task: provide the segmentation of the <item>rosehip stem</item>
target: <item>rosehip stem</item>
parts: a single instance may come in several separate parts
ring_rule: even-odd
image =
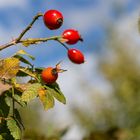
[[[78,39],[82,42],[84,41],[83,38]]]
[[[70,49],[66,46],[68,45],[66,45],[57,39],[58,42],[67,50],[68,50]]]

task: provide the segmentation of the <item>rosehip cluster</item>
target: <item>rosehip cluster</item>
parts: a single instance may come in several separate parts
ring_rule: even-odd
[[[46,11],[43,17],[44,24],[45,24],[48,29],[53,30],[59,29],[62,25],[64,20],[63,16],[61,12],[56,10],[49,10],[47,11]],[[75,44],[79,41],[83,41],[82,37],[81,36],[77,30],[73,29],[66,29],[61,35],[61,36],[63,40],[66,44],[71,45]],[[49,67],[43,70],[42,73],[42,78],[45,83],[49,84],[53,83],[57,80],[58,76],[58,74],[60,71],[60,70],[57,65],[55,68]],[[81,64],[85,62],[84,56],[82,52],[80,50],[73,48],[69,49],[64,43],[59,40],[67,50],[67,55],[68,57],[71,61],[72,62],[76,64]]]
[[[55,30],[61,27],[63,23],[63,16],[61,12],[56,10],[49,10],[47,11],[46,11],[43,17],[44,23],[46,26],[47,27],[51,30]],[[62,38],[66,40],[65,41],[68,45],[72,45],[77,43],[79,41],[83,41],[83,38],[82,40],[81,36],[77,30],[72,29],[69,29],[65,30],[62,34]],[[74,49],[66,49],[68,50],[67,55],[68,53],[68,58],[74,63],[79,64],[84,63],[84,56],[80,50]]]

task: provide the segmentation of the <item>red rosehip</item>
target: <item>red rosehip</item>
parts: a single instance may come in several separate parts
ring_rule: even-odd
[[[73,63],[80,64],[84,63],[85,59],[84,61],[84,56],[82,52],[80,50],[74,49],[69,49],[68,52],[68,56],[69,58]]]
[[[42,71],[41,76],[43,80],[46,84],[50,84],[54,83],[57,79],[58,77],[58,73],[55,68],[49,67],[47,68],[46,68]]]
[[[63,23],[63,16],[59,11],[55,10],[48,10],[50,11],[46,11],[43,17],[44,23],[50,30],[54,30],[60,28]]]
[[[58,64],[57,63],[55,68],[51,67],[46,68],[42,71],[41,76],[42,80],[47,84],[51,84],[55,82],[56,81],[58,77],[58,73],[61,73],[67,70],[60,69],[60,61]]]
[[[75,44],[80,40],[80,41],[84,41],[83,40],[80,35],[79,32],[73,29],[68,29],[64,31],[62,35],[63,38],[67,40],[66,43],[70,45]]]

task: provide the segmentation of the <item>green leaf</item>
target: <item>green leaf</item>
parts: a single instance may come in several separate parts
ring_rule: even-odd
[[[26,59],[21,55],[24,55],[32,59],[33,60],[35,60],[35,57],[34,57],[28,53],[23,50],[18,50],[20,51],[16,52],[17,53],[13,55],[15,56],[12,57],[17,58],[22,62],[31,66],[33,65]]]
[[[25,128],[22,122],[22,120],[18,110],[16,108],[14,111],[16,120],[17,122],[20,127],[20,129],[24,129]]]
[[[15,54],[17,55],[22,54],[20,55],[25,55],[32,59],[33,60],[35,60],[35,57],[34,57],[25,51],[24,50],[20,50]]]
[[[14,138],[9,134],[10,133],[6,131],[8,130],[3,127],[5,129],[1,134],[0,136],[2,137],[2,140],[6,140],[9,139],[7,140],[12,139]],[[4,133],[4,131],[5,131],[5,132]],[[1,139],[0,138],[0,140],[1,140]]]
[[[3,140],[3,138],[0,134],[0,140]]]
[[[36,78],[36,74],[31,71],[30,69],[26,68],[20,68],[18,74],[17,72],[17,76],[30,76]]]
[[[20,128],[17,123],[16,120],[15,121],[12,117],[11,119],[8,119],[7,122],[7,126],[11,134],[15,140],[17,140],[21,139],[21,132]]]
[[[39,93],[39,97],[43,105],[45,110],[47,110],[51,108],[53,108],[55,103],[54,104],[54,99],[50,92],[49,92],[45,90],[40,90]]]
[[[16,101],[20,106],[24,107],[28,105],[27,104],[21,100],[21,96],[20,96],[16,94],[14,96],[15,103]]]
[[[28,87],[27,88],[23,93],[21,97],[21,100],[27,102],[28,102],[36,97],[38,94],[39,89],[43,88],[42,87],[41,84],[37,83],[33,84]]]
[[[19,104],[20,106],[25,107],[27,104],[25,102],[21,101],[21,98],[22,92],[21,92],[15,88],[16,89],[14,89],[16,94],[14,94],[13,98],[15,102]],[[11,104],[11,96],[10,96],[7,94],[6,93],[4,100],[8,107],[9,106],[10,108]]]
[[[17,58],[22,62],[31,66],[33,65],[26,59],[22,56],[20,55],[16,55],[13,57]]]
[[[17,75],[18,76],[20,77],[21,75],[21,77],[28,76],[36,77],[35,73],[36,74],[41,74],[41,73],[44,68],[45,67],[40,67],[34,68],[34,72],[32,72],[32,68],[25,68],[21,67],[18,72]]]
[[[29,70],[28,73],[26,69],[25,72],[23,68],[22,70],[19,70],[16,76],[19,77],[25,77],[29,76]]]
[[[38,67],[36,69],[35,67],[35,71],[38,73],[41,73],[43,71],[44,67]]]
[[[11,107],[10,106],[11,97],[7,96],[6,96],[4,100],[6,101],[4,102],[8,105],[7,106]]]
[[[59,101],[64,104],[66,104],[66,99],[64,95],[61,91],[57,83],[55,83],[51,85],[46,87],[49,92]]]
[[[5,101],[5,94],[4,96],[0,96],[0,116],[4,117],[8,117],[7,116],[9,112],[9,107]]]

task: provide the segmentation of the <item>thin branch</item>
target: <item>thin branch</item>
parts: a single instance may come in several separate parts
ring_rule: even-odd
[[[12,115],[14,118],[15,112],[15,100],[12,98]],[[14,96],[14,87],[12,87],[12,96],[13,98]]]
[[[44,15],[41,13],[39,13],[35,16],[34,17],[32,21],[23,31],[16,40],[16,42],[20,41],[23,36],[24,36],[27,31],[31,29],[33,24],[34,24],[37,19],[38,21],[39,16],[40,17]]]
[[[33,44],[37,44],[43,42],[47,42],[49,40],[55,40],[57,41],[62,45],[68,50],[69,49],[65,44],[60,41],[62,38],[62,36],[55,36],[47,38],[32,38],[22,39],[22,38],[25,34],[26,32],[30,30],[35,22],[39,17],[43,16],[43,14],[41,13],[37,13],[39,14],[35,15],[32,21],[22,32],[19,36],[20,37],[18,37],[15,39],[6,44],[0,46],[0,51],[14,45],[22,43],[24,46],[28,46]]]
[[[59,36],[52,36],[54,37],[44,38],[29,38],[24,40],[20,40],[18,43],[26,44],[26,43],[30,45],[32,44],[36,44],[49,41],[50,40],[58,40],[63,37]]]
[[[69,49],[65,44],[60,41],[62,38],[62,36],[55,36],[47,38],[29,38],[21,40],[23,36],[24,36],[26,32],[30,30],[35,22],[39,17],[43,16],[43,14],[41,13],[39,13],[35,16],[34,17],[32,21],[22,32],[19,36],[20,37],[18,37],[10,42],[6,44],[0,46],[0,51],[14,45],[22,43],[24,46],[28,46],[34,44],[42,43],[43,42],[47,42],[49,40],[56,40],[58,42],[68,50]]]
[[[19,36],[20,37],[18,37],[15,39],[11,41],[10,42],[0,46],[0,51],[14,45],[20,43],[21,38],[25,35],[26,32],[30,30],[32,26],[39,17],[43,16],[43,14],[41,13],[37,13],[39,14],[35,15],[32,21],[22,32]]]
[[[14,40],[6,44],[0,46],[0,51],[7,48],[16,44],[16,40]]]
[[[60,36],[52,36],[54,37],[44,38],[30,38],[22,40],[20,40],[17,42],[15,38],[15,41],[10,42],[1,46],[0,47],[0,51],[14,45],[22,43],[23,44],[29,44],[29,45],[33,44],[37,44],[43,42],[47,42],[49,40],[60,40],[58,39],[62,37]]]

